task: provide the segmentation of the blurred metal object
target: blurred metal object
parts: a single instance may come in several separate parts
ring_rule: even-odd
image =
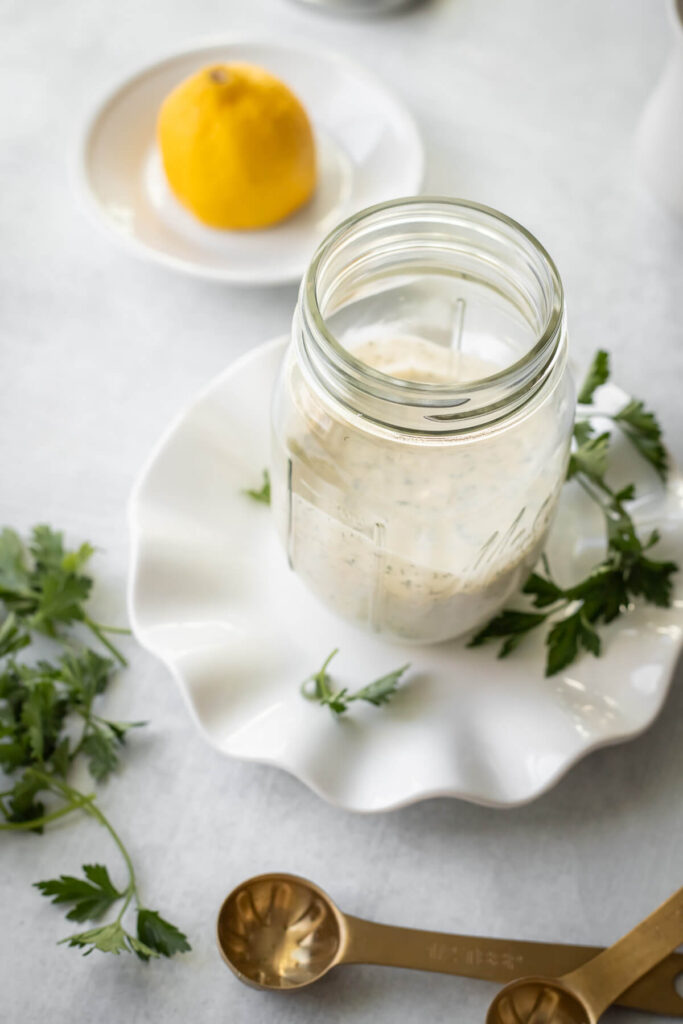
[[[371,17],[389,13],[416,5],[421,0],[294,0],[299,4],[344,16],[357,17]]]

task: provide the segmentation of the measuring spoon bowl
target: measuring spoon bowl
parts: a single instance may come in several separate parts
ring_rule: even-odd
[[[292,989],[304,987],[318,980],[337,962],[346,937],[346,926],[343,916],[325,893],[312,883],[294,876],[277,874],[259,876],[245,882],[228,895],[219,912],[217,928],[219,949],[226,963],[242,981],[256,987],[270,989]]]
[[[562,987],[561,983],[540,977],[530,977],[520,982],[515,982],[497,998],[487,1017],[487,1022],[494,1021],[498,1024],[592,1024],[583,1003],[573,993]]]
[[[683,887],[645,919],[614,944],[580,966],[558,978],[544,977],[527,977],[512,982],[498,993],[488,1010],[485,1024],[595,1024],[604,1012],[623,992],[675,950],[683,941]]]

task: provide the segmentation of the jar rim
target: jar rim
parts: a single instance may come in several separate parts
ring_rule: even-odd
[[[437,195],[426,195],[398,198],[370,206],[346,218],[327,235],[314,254],[301,284],[300,302],[305,308],[305,319],[334,362],[384,389],[388,385],[400,392],[402,401],[410,400],[411,392],[417,400],[415,404],[457,404],[459,397],[489,388],[513,383],[520,372],[526,370],[544,354],[559,335],[564,315],[564,291],[557,267],[546,249],[530,231],[517,221],[495,208],[469,200]],[[318,290],[319,274],[322,264],[341,242],[350,236],[359,225],[370,222],[385,212],[402,209],[426,212],[466,211],[482,215],[502,224],[525,239],[548,270],[553,292],[549,310],[543,329],[536,341],[520,359],[493,374],[468,382],[445,383],[405,380],[383,373],[357,358],[339,342],[328,328],[320,307]]]

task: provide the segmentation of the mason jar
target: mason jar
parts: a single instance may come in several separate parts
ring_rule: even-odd
[[[302,282],[289,345],[276,387],[273,404],[272,506],[277,529],[293,571],[334,612],[360,626],[400,641],[440,643],[482,625],[517,591],[542,551],[565,475],[574,415],[574,390],[568,369],[563,287],[549,254],[524,227],[493,209],[461,200],[415,197],[374,206],[341,223],[319,247]]]

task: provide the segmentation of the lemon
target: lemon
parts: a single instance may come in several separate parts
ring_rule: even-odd
[[[302,104],[284,83],[265,70],[242,62],[207,67],[181,82],[165,99],[160,109],[157,128],[159,145],[168,182],[177,199],[201,221],[215,228],[244,229],[265,227],[281,220],[306,203],[314,191],[316,179],[315,149],[310,122]]]

